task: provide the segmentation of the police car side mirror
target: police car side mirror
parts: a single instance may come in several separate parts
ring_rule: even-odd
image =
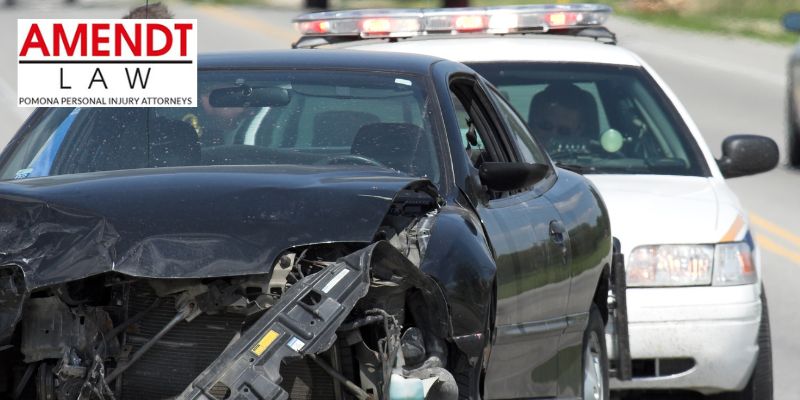
[[[778,147],[774,140],[763,136],[753,135],[733,135],[728,137],[723,141],[722,148],[723,156],[716,161],[722,173],[725,178],[731,178],[750,175],[768,171],[774,168],[779,163],[779,152]]]
[[[489,188],[490,190],[499,192],[516,190],[531,186],[545,177],[549,168],[546,164],[534,164],[515,162],[483,162],[479,168],[479,176],[482,184]]]
[[[784,27],[787,31],[794,32],[800,32],[800,12],[789,12],[784,15],[782,19],[782,23]]]

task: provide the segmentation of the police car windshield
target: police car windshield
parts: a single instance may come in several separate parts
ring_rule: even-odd
[[[333,166],[348,168],[385,168],[438,181],[439,169],[435,148],[434,130],[429,117],[429,94],[424,80],[416,76],[387,73],[344,71],[213,71],[198,72],[198,107],[130,108],[54,108],[43,110],[17,143],[7,150],[0,172],[0,180],[130,169],[187,166],[279,164]]]
[[[471,63],[471,67],[492,82],[526,120],[532,134],[543,144],[554,161],[585,173],[651,174],[709,176],[708,169],[695,141],[672,105],[650,77],[641,68],[595,64],[560,63],[493,62],[489,63]]]

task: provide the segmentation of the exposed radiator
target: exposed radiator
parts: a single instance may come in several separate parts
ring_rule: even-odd
[[[122,375],[123,383],[123,399],[160,399],[173,397],[179,394],[215,359],[239,330],[244,319],[241,315],[222,314],[216,315],[202,314],[190,322],[181,322],[152,347],[142,358]],[[172,296],[163,299],[158,308],[152,311],[143,319],[128,329],[127,343],[133,346],[131,354],[164,327],[177,313]],[[139,283],[131,291],[129,315],[134,315],[150,306],[155,298],[154,292],[144,283]]]
[[[122,375],[122,399],[128,400],[141,399],[165,399],[178,395],[215,359],[239,330],[244,320],[244,316],[232,314],[208,315],[202,314],[189,323],[181,322],[152,347],[142,358]],[[281,369],[284,379],[281,385],[290,395],[290,399],[299,400],[314,399],[335,400],[336,396],[332,379],[319,367],[311,361],[295,359],[286,363]],[[133,346],[132,354],[159,331],[177,314],[172,297],[163,298],[159,306],[140,321],[128,329],[127,343]],[[150,306],[155,298],[155,294],[146,283],[138,283],[131,289],[129,315],[134,315]],[[212,394],[224,399],[224,392]]]

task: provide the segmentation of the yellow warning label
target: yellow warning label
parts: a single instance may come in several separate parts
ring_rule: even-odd
[[[279,333],[273,330],[271,330],[265,334],[256,344],[256,345],[251,348],[251,352],[258,356],[264,353],[275,340],[280,336]]]

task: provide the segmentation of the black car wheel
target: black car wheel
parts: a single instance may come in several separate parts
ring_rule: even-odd
[[[770,327],[767,302],[765,292],[762,287],[761,295],[762,307],[762,316],[760,324],[758,337],[759,351],[754,369],[746,387],[740,392],[725,393],[718,396],[718,400],[773,400],[773,385],[772,362]]]
[[[590,311],[589,322],[584,334],[583,343],[583,358],[582,362],[583,366],[583,400],[606,400],[610,398],[609,392],[608,359],[605,341],[605,332],[603,320],[599,310],[596,305],[593,304]]]
[[[796,167],[800,167],[800,127],[798,127],[796,122],[790,120],[790,128],[788,136],[788,144],[789,162],[791,166]]]
[[[788,141],[787,146],[789,157],[789,164],[794,167],[800,167],[800,127],[797,123],[797,116],[795,110],[794,100],[790,93],[788,103],[788,116],[787,121],[788,133],[787,131]]]

